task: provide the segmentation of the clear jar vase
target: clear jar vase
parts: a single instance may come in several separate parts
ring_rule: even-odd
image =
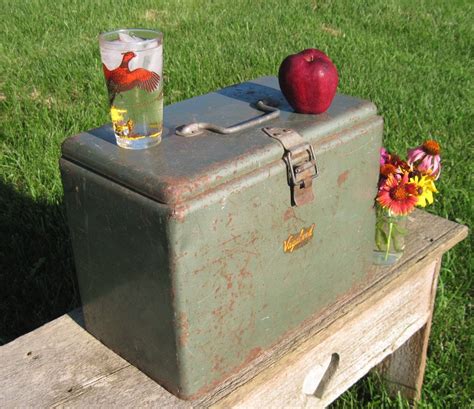
[[[389,211],[384,209],[377,205],[376,206],[376,218],[375,241],[374,256],[373,263],[379,265],[391,265],[398,261],[401,257],[405,248],[405,238],[407,231],[407,216],[394,215]]]

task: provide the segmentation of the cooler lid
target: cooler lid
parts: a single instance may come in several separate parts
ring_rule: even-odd
[[[219,185],[271,163],[282,159],[284,151],[280,143],[262,131],[263,126],[293,128],[307,141],[313,144],[324,137],[376,115],[376,106],[370,102],[343,95],[337,94],[327,112],[319,115],[296,114],[288,104],[280,91],[277,77],[263,77],[164,107],[164,125],[162,142],[152,148],[137,151],[120,148],[116,145],[113,130],[110,124],[77,135],[67,139],[62,146],[63,157],[131,189],[162,203],[171,204],[180,203]],[[208,131],[193,137],[178,136],[175,132],[176,127],[193,122],[208,122],[227,127],[263,115],[254,105],[260,99],[276,102],[281,112],[279,117],[263,124],[228,135],[224,135]]]

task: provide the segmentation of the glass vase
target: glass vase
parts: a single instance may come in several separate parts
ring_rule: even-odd
[[[407,231],[407,216],[394,215],[389,211],[384,209],[377,205],[376,206],[376,222],[375,237],[374,264],[381,265],[390,265],[396,263],[401,257],[405,248],[405,238]]]

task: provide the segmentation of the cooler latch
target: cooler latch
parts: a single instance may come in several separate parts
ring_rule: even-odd
[[[283,158],[287,165],[288,179],[288,183],[291,189],[291,197],[292,205],[301,206],[314,200],[314,195],[312,187],[313,179],[318,176],[318,170],[312,145],[305,141],[296,131],[286,128],[265,127],[263,130],[269,136],[278,140],[282,145],[285,151]]]

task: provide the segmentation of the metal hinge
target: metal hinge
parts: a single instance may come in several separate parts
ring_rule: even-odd
[[[284,128],[265,127],[263,130],[269,136],[278,140],[282,145],[285,151],[283,158],[287,165],[288,179],[288,183],[291,189],[291,197],[292,205],[301,206],[314,200],[314,195],[312,187],[313,179],[318,176],[318,170],[312,145],[305,141],[295,130]]]

